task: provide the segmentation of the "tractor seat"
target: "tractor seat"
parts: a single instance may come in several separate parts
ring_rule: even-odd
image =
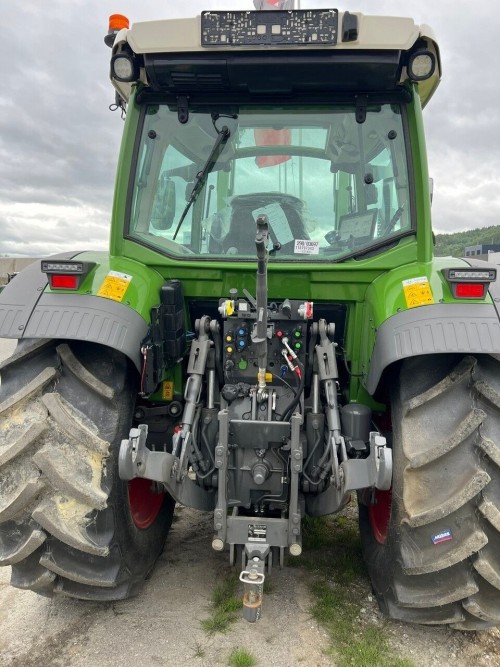
[[[224,215],[216,214],[211,225],[208,248],[209,252],[216,254],[255,255],[256,220],[257,214],[264,213],[268,216],[270,235],[273,243],[281,243],[281,253],[293,255],[295,239],[309,240],[309,237],[305,230],[304,219],[304,201],[294,196],[277,192],[268,192],[234,196],[231,200],[228,208],[229,224],[225,224],[227,230],[223,229],[224,225]]]

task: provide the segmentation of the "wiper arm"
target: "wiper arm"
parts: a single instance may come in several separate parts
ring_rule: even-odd
[[[192,205],[196,200],[198,196],[205,184],[207,178],[214,166],[230,136],[230,131],[227,126],[223,126],[219,132],[217,138],[204,166],[198,173],[191,193],[189,199],[178,223],[172,240],[175,240],[183,222]]]

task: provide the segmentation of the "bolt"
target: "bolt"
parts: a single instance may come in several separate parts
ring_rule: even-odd
[[[222,523],[219,522],[215,524],[216,531],[217,530],[221,530],[222,528]]]
[[[297,459],[297,460],[301,459],[301,453],[300,451],[296,451],[294,455],[295,459]]]
[[[216,537],[216,538],[213,539],[212,544],[212,548],[216,551],[222,551],[224,548],[224,543],[222,539]]]
[[[300,532],[298,528],[294,528],[293,527],[292,532],[295,535],[299,535],[299,531]]]
[[[299,522],[299,517],[296,515],[294,515],[292,521],[294,524],[298,524]]]
[[[24,329],[24,325],[20,325],[19,327],[18,325],[18,330],[22,331]]]
[[[299,472],[301,471],[301,467],[300,464],[295,464],[294,466],[294,470],[295,472]]]

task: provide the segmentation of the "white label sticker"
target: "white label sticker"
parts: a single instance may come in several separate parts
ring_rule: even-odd
[[[319,241],[303,240],[295,240],[294,253],[301,254],[307,254],[312,255],[319,254]]]
[[[419,277],[403,280],[402,282],[403,286],[408,286],[421,283],[428,283],[428,278],[425,276],[421,276],[423,277]]]
[[[251,211],[255,221],[259,215],[263,214],[267,216],[270,228],[274,233],[278,242],[283,245],[294,240],[294,237],[289,224],[287,217],[280,204],[274,203]]]

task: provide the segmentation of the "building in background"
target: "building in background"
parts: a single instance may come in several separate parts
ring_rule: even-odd
[[[465,247],[465,252],[464,257],[474,257],[478,259],[493,261],[489,256],[492,253],[500,253],[500,244],[479,244]]]

